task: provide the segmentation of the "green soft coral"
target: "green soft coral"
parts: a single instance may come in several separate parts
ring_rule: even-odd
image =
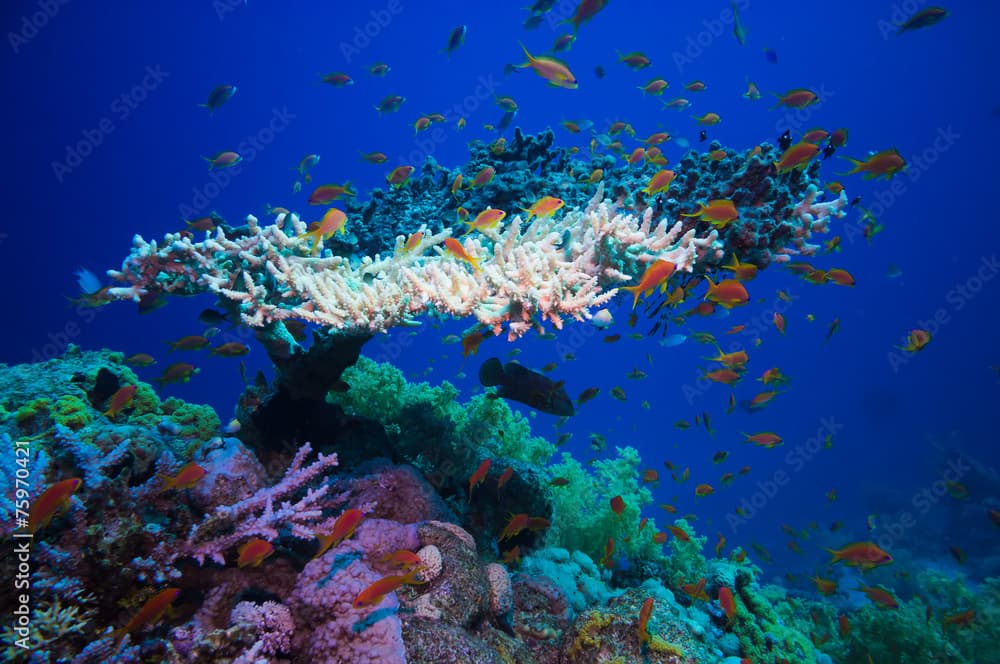
[[[542,438],[532,436],[530,424],[524,416],[511,410],[503,399],[491,399],[480,393],[464,404],[456,401],[459,391],[447,380],[435,387],[425,382],[409,383],[400,369],[388,363],[378,363],[362,355],[356,364],[343,372],[342,379],[351,387],[347,391],[329,393],[328,400],[341,406],[347,413],[375,420],[381,423],[397,448],[405,454],[411,450],[418,453],[427,446],[427,440],[436,441],[451,458],[471,458],[467,474],[472,472],[482,459],[488,457],[518,460],[535,465],[547,463],[555,447]],[[476,451],[473,455],[461,454],[470,448]]]
[[[593,560],[600,560],[604,555],[604,547],[609,538],[615,539],[616,557],[623,554],[632,559],[644,558],[654,560],[662,557],[660,547],[651,540],[655,530],[649,526],[638,534],[642,508],[652,502],[652,496],[648,489],[639,485],[638,480],[641,460],[637,451],[632,447],[616,448],[617,457],[597,461],[592,464],[593,472],[587,470],[569,454],[563,453],[561,462],[550,467],[551,476],[569,480],[564,486],[553,486],[550,491],[553,504],[553,521],[547,537],[547,545],[586,552]],[[614,514],[609,501],[616,496],[622,496],[625,506],[621,515]]]

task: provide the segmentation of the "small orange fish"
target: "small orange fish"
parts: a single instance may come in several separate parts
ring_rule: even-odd
[[[274,549],[273,545],[268,541],[258,538],[252,538],[238,548],[238,567],[242,568],[247,566],[258,567],[264,559],[268,557],[273,553]]]
[[[652,177],[646,186],[642,191],[649,195],[655,195],[659,193],[668,193],[669,188],[675,177],[674,171],[668,170],[660,170]]]
[[[386,181],[391,185],[397,188],[401,187],[407,183],[410,177],[415,170],[415,167],[408,165],[397,166],[386,178]]]
[[[864,173],[864,179],[875,179],[882,178],[889,180],[897,173],[907,168],[907,163],[894,147],[877,153],[863,161],[847,157],[841,157],[850,161],[853,165],[852,170],[841,175],[849,175],[859,173]]]
[[[837,581],[820,577],[818,575],[810,578],[810,580],[816,585],[817,591],[824,595],[832,595],[837,592],[838,586]]]
[[[671,525],[667,525],[666,528],[679,540],[683,542],[691,542],[690,535],[686,531],[681,528],[677,526]]]
[[[775,312],[773,316],[773,322],[776,328],[781,334],[785,334],[786,328],[786,321],[783,315],[779,312]]]
[[[514,471],[513,466],[508,466],[503,472],[499,478],[497,484],[497,496],[499,501],[500,491],[507,482],[512,478]]]
[[[734,253],[732,264],[720,266],[724,269],[732,271],[736,279],[740,281],[749,281],[755,278],[758,272],[758,266],[751,263],[741,263],[737,255]]]
[[[529,521],[529,516],[525,513],[518,513],[510,516],[507,523],[502,531],[498,541],[502,541],[515,537],[528,527]]]
[[[536,74],[548,81],[551,86],[569,89],[574,89],[578,87],[577,79],[563,62],[547,56],[533,56],[522,43],[522,49],[528,59],[526,63],[519,65],[514,65],[518,68],[532,68]]]
[[[892,556],[873,542],[855,542],[847,545],[840,550],[826,549],[833,557],[830,561],[830,565],[843,561],[846,565],[859,567],[864,571],[893,562]]]
[[[899,607],[898,602],[895,597],[891,592],[880,586],[871,587],[861,584],[858,589],[865,593],[873,602],[881,608],[888,608],[895,609]]]
[[[731,589],[725,586],[719,588],[718,596],[718,600],[721,607],[729,622],[732,622],[736,614],[736,605],[734,596]]]
[[[344,212],[336,208],[331,207],[324,215],[322,219],[314,229],[297,237],[301,239],[312,238],[311,252],[315,252],[317,247],[321,246],[322,242],[336,233],[345,234],[347,217]]]
[[[403,249],[405,253],[412,253],[421,243],[424,237],[424,232],[418,231],[410,235],[405,242]]]
[[[528,215],[525,221],[530,220],[534,215],[540,219],[550,217],[557,211],[564,206],[564,200],[549,196],[544,196],[538,200],[528,209],[522,209]]]
[[[394,591],[403,585],[411,585],[425,582],[419,580],[419,574],[423,568],[418,567],[402,575],[392,575],[384,577],[373,583],[359,593],[352,602],[352,608],[360,609],[377,604],[388,594]]]
[[[790,146],[774,164],[779,174],[786,173],[797,169],[801,171],[805,170],[811,160],[819,153],[820,149],[816,144],[801,141],[791,146]]]
[[[118,389],[113,395],[109,403],[108,409],[104,412],[104,416],[113,419],[124,409],[130,406],[138,389],[138,385],[127,385]]]
[[[467,233],[476,230],[481,231],[495,229],[498,225],[506,216],[506,212],[498,209],[488,208],[478,214],[474,220],[465,222],[469,227],[466,231]]]
[[[760,432],[752,435],[743,433],[746,439],[742,442],[752,442],[760,447],[771,448],[782,444],[784,439],[772,432]]]
[[[487,458],[479,466],[469,478],[469,494],[468,499],[471,503],[471,497],[474,487],[482,483],[487,475],[493,459]]]
[[[448,236],[444,241],[447,251],[457,258],[469,263],[477,271],[481,271],[478,258],[471,256],[457,239]]]
[[[54,484],[45,491],[31,504],[30,508],[28,528],[29,532],[34,533],[47,526],[56,514],[68,508],[72,495],[82,484],[82,480],[78,478],[70,478]]]
[[[606,543],[604,555],[599,562],[599,566],[609,568],[614,567],[614,560],[612,559],[615,549],[614,539],[609,537]]]
[[[770,110],[776,109],[781,106],[785,106],[789,108],[802,109],[819,102],[819,98],[816,93],[807,89],[802,88],[798,89],[793,89],[783,95],[776,93],[772,93],[780,100]]]
[[[637,627],[640,643],[645,644],[649,643],[651,639],[648,629],[648,623],[651,616],[654,605],[654,599],[650,597],[645,600],[640,610],[638,626]]]
[[[698,217],[703,221],[707,221],[717,228],[721,229],[726,227],[730,223],[738,219],[739,214],[733,201],[728,199],[715,199],[708,202],[700,204],[700,208],[696,211],[692,213],[682,213],[681,216],[686,217]]]
[[[422,565],[422,561],[418,554],[411,551],[403,549],[399,549],[380,558],[379,561],[402,569],[411,570],[416,567]]]
[[[680,587],[682,591],[693,599],[705,601],[709,601],[709,598],[705,590],[707,579],[704,577],[699,580],[698,584],[681,584]]]
[[[343,511],[336,520],[330,533],[316,536],[319,543],[319,548],[317,552],[313,557],[314,559],[322,556],[326,551],[352,536],[356,529],[365,518],[365,514],[359,509],[352,508]]]
[[[640,294],[644,294],[648,297],[657,287],[666,283],[673,274],[676,268],[675,264],[669,261],[661,260],[656,260],[646,268],[642,276],[638,285],[621,287],[621,290],[625,290],[633,293],[634,298],[633,303],[633,311],[636,307]]]
[[[749,296],[744,286],[738,281],[734,279],[725,279],[716,284],[711,279],[706,277],[709,285],[704,299],[727,308],[748,304]]]
[[[704,497],[710,495],[714,492],[714,488],[710,485],[702,483],[703,484],[698,484],[695,488],[695,495],[698,497]]]
[[[613,497],[610,501],[610,505],[612,510],[616,515],[621,516],[625,508],[625,503],[621,495]]]
[[[190,489],[205,476],[206,470],[192,461],[179,470],[177,474],[173,477],[160,473],[160,477],[164,482],[163,488],[159,491],[164,492],[171,490]]]
[[[838,268],[832,268],[826,272],[825,277],[826,281],[831,281],[842,286],[854,286],[856,283],[854,277],[846,270]]]
[[[709,112],[700,117],[692,116],[701,126],[713,126],[721,122],[721,116],[718,114],[713,112]]]
[[[179,588],[167,588],[149,599],[129,621],[125,626],[113,632],[112,639],[117,641],[126,634],[133,632],[144,625],[157,623],[181,592]]]

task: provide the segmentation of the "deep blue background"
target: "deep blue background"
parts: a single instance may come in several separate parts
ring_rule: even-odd
[[[816,2],[742,2],[749,43],[741,48],[725,24],[728,3],[613,2],[582,30],[565,59],[582,83],[577,91],[554,89],[529,71],[504,77],[503,64],[522,61],[518,39],[536,53],[545,51],[566,26],[523,30],[521,3],[417,2],[235,2],[107,3],[100,6],[70,0],[26,42],[11,38],[42,5],[35,2],[6,3],[3,21],[5,216],[0,252],[7,304],[0,360],[14,364],[49,354],[66,342],[156,355],[160,364],[139,373],[154,378],[170,360],[162,342],[204,329],[195,317],[212,299],[182,300],[141,318],[128,303],[79,313],[65,299],[76,294],[73,272],[80,265],[100,273],[120,264],[136,232],[149,239],[177,229],[182,215],[211,181],[200,157],[235,148],[283,112],[291,119],[206,206],[234,222],[273,203],[305,210],[306,191],[293,197],[294,168],[305,153],[320,153],[316,183],[353,181],[364,195],[394,167],[429,153],[448,168],[462,165],[469,138],[492,138],[481,126],[501,116],[486,90],[515,97],[522,107],[516,123],[532,133],[553,126],[561,143],[585,148],[590,136],[572,136],[557,125],[562,120],[592,120],[599,131],[618,118],[630,122],[641,137],[663,129],[698,144],[692,113],[719,112],[724,119],[709,135],[736,150],[774,139],[786,128],[849,127],[852,157],[894,146],[912,163],[889,204],[889,184],[835,176],[848,163],[829,159],[822,173],[877,210],[886,230],[872,242],[844,240],[844,252],[816,260],[821,267],[844,266],[857,277],[857,288],[813,287],[776,268],[749,284],[756,303],[722,320],[696,321],[692,329],[721,333],[734,324],[767,321],[778,288],[794,294],[785,337],[765,323],[759,335],[734,337],[751,352],[750,374],[736,390],[740,400],[752,397],[762,370],[777,365],[793,379],[790,389],[760,413],[723,416],[729,389],[717,385],[689,403],[682,386],[693,384],[709,348],[690,341],[675,349],[627,339],[610,346],[593,333],[555,373],[574,395],[593,384],[604,389],[567,427],[576,433],[569,449],[588,459],[587,433],[598,430],[614,445],[634,444],[662,478],[656,499],[700,514],[699,529],[713,537],[721,529],[734,544],[756,540],[777,551],[785,545],[777,524],[846,522],[831,544],[864,535],[865,515],[902,503],[943,476],[942,457],[931,441],[946,439],[986,467],[999,466],[997,308],[1000,279],[988,280],[959,307],[954,291],[997,254],[996,154],[1000,121],[998,79],[983,67],[999,61],[995,29],[1000,11],[988,3],[962,3],[942,24],[900,37],[884,34],[894,12],[926,3],[840,2],[818,10]],[[899,543],[947,560],[947,545],[962,544],[973,558],[987,552],[991,526],[981,513],[999,488],[979,480],[963,508],[968,528],[941,530],[956,508],[938,506],[920,517]],[[390,335],[405,346],[397,364],[434,382],[453,379],[461,359],[458,347],[440,345],[441,334],[465,329],[467,321],[447,329]],[[214,405],[226,420],[241,386],[235,361],[198,356],[201,375],[163,392]],[[733,534],[722,518],[756,490],[755,483],[784,470],[791,480],[746,527]],[[752,103],[742,97],[748,76],[764,93],[805,86],[822,92],[825,101],[797,116],[770,109],[773,96]],[[886,357],[907,333],[940,310],[949,317],[926,350],[895,371]],[[799,467],[788,454],[815,434],[825,417],[838,423],[834,446]],[[536,367],[558,359],[570,342],[568,333],[556,341],[524,340],[521,361]],[[52,165],[104,122],[101,143],[70,172],[58,178]],[[411,125],[418,115],[433,112],[449,114],[436,143],[422,149]],[[236,96],[212,116],[196,105],[220,82],[239,85]],[[741,431],[778,431],[788,443],[770,451],[738,445]],[[711,411],[717,434],[673,429],[675,420]],[[645,50],[654,66],[636,73],[615,61],[617,51]],[[441,52],[452,27],[468,24],[467,43],[449,59]],[[408,97],[400,113],[379,116],[371,107],[389,93]],[[473,380],[480,360],[511,348],[494,338],[463,368]],[[635,87],[659,75],[671,82],[663,98],[644,97]],[[665,458],[694,472],[690,483],[674,486],[661,464]],[[349,72],[356,84],[340,90],[318,83],[320,73]],[[753,473],[722,490],[718,475],[750,463]],[[719,493],[696,503],[692,494],[694,481],[712,482]],[[690,111],[661,110],[661,103],[680,94],[693,100]],[[377,149],[391,156],[385,166],[366,165],[357,154]],[[812,544],[795,571],[811,571],[823,558]],[[376,60],[392,66],[385,79],[365,73]],[[464,105],[469,128],[455,132],[455,107]],[[709,85],[703,93],[685,93],[681,85],[697,78]],[[719,448],[734,452],[722,468],[708,461]],[[826,346],[822,336],[835,316],[842,328]],[[627,389],[628,402],[613,401],[607,394],[615,384]],[[550,415],[537,415],[536,430],[552,436]],[[641,382],[624,378],[633,365],[650,374]],[[247,361],[253,369],[267,364],[257,347]],[[947,150],[932,151],[941,134],[954,136]],[[626,327],[627,308],[616,315],[623,337],[635,331]],[[914,157],[930,148],[935,160],[920,167]],[[973,529],[988,538],[962,542],[962,532]],[[891,262],[902,267],[901,279],[885,276]],[[762,47],[777,51],[778,65],[767,63]],[[822,494],[834,487],[840,498],[829,505]],[[469,395],[478,385],[468,379],[458,381]],[[674,161],[681,150],[669,143],[664,151]],[[595,64],[608,70],[603,81],[593,75]],[[373,38],[357,40],[367,23]],[[125,113],[122,94],[136,102]]]

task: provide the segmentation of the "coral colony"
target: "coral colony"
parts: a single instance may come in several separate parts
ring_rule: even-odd
[[[847,194],[821,203],[814,165],[775,172],[780,153],[770,145],[708,161],[691,151],[656,192],[654,164],[622,169],[598,155],[587,164],[552,146],[552,135],[524,136],[518,131],[501,154],[475,142],[463,175],[469,182],[489,167],[490,178],[470,193],[469,210],[525,208],[557,191],[565,208],[529,219],[524,213],[465,233],[448,187],[458,174],[428,161],[409,183],[346,204],[347,217],[366,221],[313,245],[300,215],[282,209],[268,225],[251,216],[238,228],[219,223],[198,238],[187,232],[150,242],[138,237],[103,299],[134,301],[211,292],[227,314],[253,329],[276,366],[274,381],[254,380],[238,399],[239,428],[223,426],[212,409],[158,396],[119,353],[71,350],[48,363],[0,368],[6,395],[0,409],[3,447],[30,441],[33,553],[31,633],[6,632],[4,660],[40,662],[611,662],[793,662],[862,661],[862,652],[901,651],[948,647],[946,625],[923,620],[928,600],[912,598],[890,613],[872,603],[851,614],[856,627],[885,641],[859,645],[833,606],[760,583],[765,553],[709,543],[685,518],[658,525],[639,519],[652,494],[642,486],[639,456],[631,447],[585,467],[568,455],[550,465],[556,446],[532,434],[528,421],[501,400],[481,394],[458,404],[454,387],[408,383],[395,367],[358,356],[370,335],[432,317],[475,318],[481,331],[514,339],[571,325],[598,325],[602,306],[663,264],[670,285],[694,288],[732,256],[761,268],[817,252],[810,239],[846,212]],[[841,551],[847,563],[873,567],[887,562],[868,551]],[[999,609],[969,595],[939,601],[943,610],[978,601],[980,612]],[[664,298],[637,291],[634,298],[655,318]],[[194,367],[173,365],[160,383],[189,379]],[[12,534],[14,503],[0,503],[5,537]],[[897,602],[886,589],[869,588],[874,603]],[[604,171],[600,183],[566,174]],[[917,635],[903,628],[905,619],[919,624]],[[4,560],[3,573],[14,576],[14,561]],[[14,646],[15,639],[30,639],[30,650]],[[924,584],[944,583],[928,571]],[[314,330],[308,344],[301,323]]]

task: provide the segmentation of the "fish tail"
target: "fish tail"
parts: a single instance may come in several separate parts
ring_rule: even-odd
[[[530,53],[526,47],[521,41],[518,42],[525,54],[528,59],[528,63],[521,65],[515,65],[515,67],[522,68],[528,67],[535,59]]]
[[[833,564],[841,560],[841,556],[839,552],[835,550],[828,548],[824,547],[826,551],[830,553],[832,557],[828,564]]]

